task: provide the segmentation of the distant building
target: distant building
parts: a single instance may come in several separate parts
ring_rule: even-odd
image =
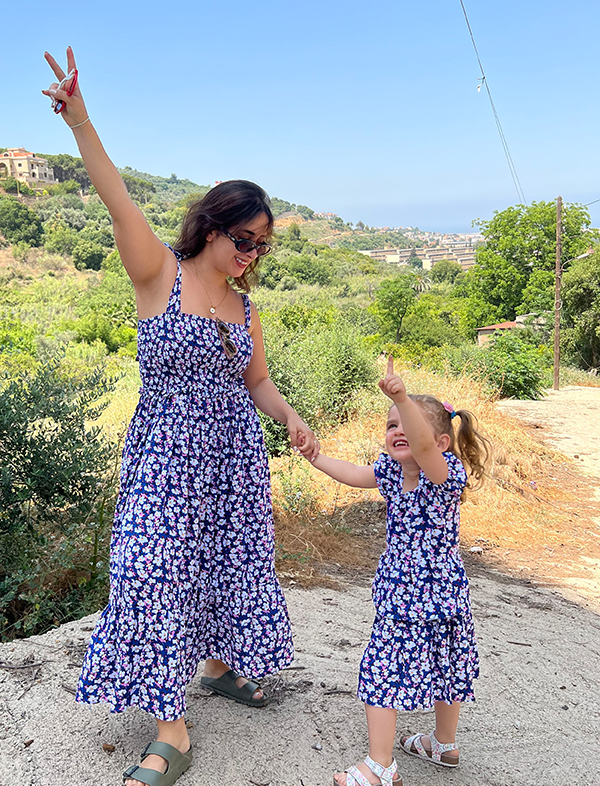
[[[42,188],[46,183],[55,184],[56,182],[52,168],[48,164],[46,160],[22,148],[10,148],[0,154],[0,179],[12,177],[34,188]]]
[[[374,259],[400,265],[407,264],[410,257],[415,255],[421,259],[424,271],[430,270],[433,265],[443,259],[459,262],[464,272],[475,264],[475,252],[461,249],[456,251],[452,248],[436,246],[432,248],[426,247],[395,249],[397,248],[365,250],[361,252]]]
[[[506,321],[501,323],[482,327],[477,329],[478,341],[478,345],[482,346],[488,342],[493,334],[497,331],[504,331],[511,330],[517,327],[517,321]]]

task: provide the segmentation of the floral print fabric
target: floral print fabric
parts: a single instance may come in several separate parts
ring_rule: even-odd
[[[93,633],[78,686],[77,701],[91,703],[106,701],[118,712],[134,704],[161,720],[175,720],[185,713],[185,688],[204,658],[220,659],[242,675],[257,678],[280,670],[293,661],[291,631],[284,597],[274,570],[274,537],[268,461],[258,415],[242,376],[252,357],[249,299],[245,295],[245,324],[230,323],[231,338],[239,349],[233,359],[227,359],[213,319],[181,313],[181,270],[178,256],[176,278],[165,314],[139,321],[138,352],[142,382],[139,402],[126,437],[111,545],[111,581],[109,601]]]
[[[358,694],[360,700],[370,705],[410,711],[431,708],[436,701],[453,702],[469,702],[474,700],[473,682],[479,675],[478,657],[471,614],[441,621],[417,621],[379,617],[375,620],[371,637],[361,661]]]
[[[433,484],[421,470],[418,486],[412,491],[404,492],[402,465],[386,454],[381,454],[373,466],[379,490],[387,503],[386,550],[380,559],[373,585],[373,599],[378,614],[403,619],[443,619],[455,616],[470,609],[467,579],[459,550],[459,537],[460,497],[467,481],[465,469],[459,459],[450,452],[444,454],[448,465],[448,478],[443,484]]]
[[[448,467],[448,479],[442,484],[434,484],[421,471],[418,486],[412,491],[404,492],[402,466],[385,453],[373,465],[378,487],[387,504],[387,547],[380,559],[373,585],[373,597],[376,613],[371,639],[365,651],[361,664],[358,697],[369,705],[409,710],[430,708],[435,701],[470,701],[474,699],[472,684],[479,672],[477,648],[474,633],[467,578],[459,551],[459,514],[460,497],[467,481],[465,469],[459,459],[450,452],[444,454]]]

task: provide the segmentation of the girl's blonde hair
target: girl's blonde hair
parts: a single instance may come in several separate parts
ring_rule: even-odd
[[[409,394],[409,398],[419,405],[425,412],[437,436],[447,434],[450,438],[449,450],[460,459],[465,466],[469,479],[466,486],[475,490],[482,485],[486,472],[486,467],[491,457],[491,443],[477,430],[478,422],[474,415],[469,410],[455,410],[449,411],[443,403],[433,396],[422,394]],[[460,417],[460,424],[458,431],[454,429],[452,422],[454,414]]]

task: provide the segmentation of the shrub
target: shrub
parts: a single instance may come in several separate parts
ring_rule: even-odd
[[[313,429],[344,420],[348,415],[354,395],[363,387],[373,383],[376,378],[375,355],[366,345],[356,328],[329,310],[310,309],[306,307],[288,307],[277,314],[264,315],[265,347],[270,376],[284,397]],[[287,449],[288,441],[286,427],[260,414],[270,455],[278,455]]]
[[[474,371],[484,377],[490,387],[502,398],[513,397],[523,399],[537,399],[543,395],[543,385],[545,349],[536,347],[520,338],[518,331],[508,331],[503,333],[497,332],[486,346],[480,348],[474,345],[464,345],[456,349],[449,349],[448,354],[451,370],[458,374],[468,371]]]
[[[43,632],[55,624],[94,610],[104,593],[108,566],[101,555],[107,546],[116,479],[114,468],[115,445],[109,443],[95,423],[103,408],[98,402],[113,386],[101,368],[85,372],[78,379],[66,378],[59,359],[52,358],[16,379],[1,378],[0,387],[0,639]]]
[[[104,249],[98,244],[88,240],[78,240],[74,247],[72,252],[74,265],[78,269],[88,269],[99,270],[105,255]]]
[[[44,246],[49,252],[64,255],[71,255],[78,240],[78,235],[72,228],[59,224],[46,229],[46,233],[44,242]]]
[[[31,251],[31,246],[25,241],[19,241],[13,245],[12,250],[12,254],[13,258],[19,262],[26,263]]]
[[[0,180],[0,187],[8,193],[14,193],[28,196],[32,196],[36,193],[28,185],[10,176],[4,179]]]
[[[39,246],[42,238],[43,232],[42,224],[36,213],[14,198],[4,196],[0,201],[0,232],[9,243],[17,243],[23,241],[32,246]]]

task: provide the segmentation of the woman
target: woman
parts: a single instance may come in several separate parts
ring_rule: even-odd
[[[84,663],[76,700],[86,703],[109,702],[117,712],[135,704],[157,718],[158,737],[142,754],[142,766],[132,765],[124,774],[125,786],[170,786],[191,763],[191,749],[185,723],[185,685],[193,678],[200,660],[205,660],[203,684],[249,705],[260,706],[266,701],[258,685],[245,679],[279,671],[294,659],[286,604],[274,571],[274,542],[268,463],[256,408],[287,425],[292,446],[311,459],[319,450],[313,432],[282,398],[267,373],[259,315],[247,296],[259,257],[268,252],[273,219],[266,193],[252,182],[232,181],[218,185],[189,210],[174,250],[160,242],[130,197],[118,172],[106,154],[88,116],[77,82],[73,52],[67,49],[69,79],[48,52],[45,56],[59,82],[42,92],[63,105],[62,117],[73,132],[93,184],[112,216],[116,245],[135,290],[139,320],[138,345],[142,384],[140,400],[127,434],[111,548],[111,583],[109,603],[96,626]]]

